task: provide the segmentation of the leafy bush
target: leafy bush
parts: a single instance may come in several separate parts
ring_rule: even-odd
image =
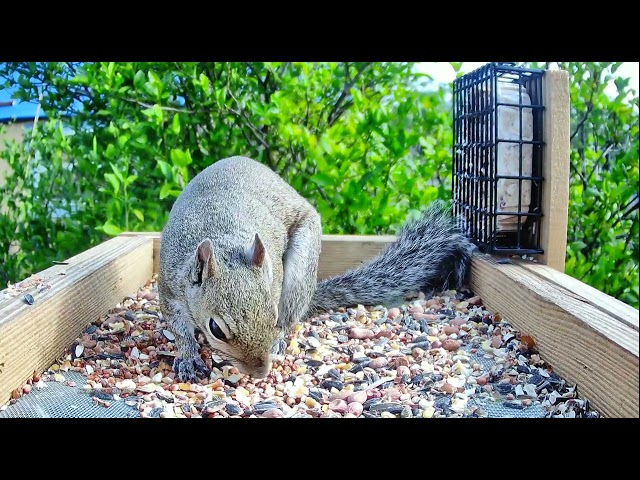
[[[570,72],[571,118],[571,164],[570,203],[566,272],[590,285],[638,308],[639,223],[638,206],[639,159],[638,128],[638,92],[630,92],[628,79],[613,76],[620,64],[601,63],[564,63],[559,66]],[[604,91],[610,80],[614,80],[618,95],[611,100]]]
[[[14,172],[1,190],[0,217],[0,282],[15,281],[126,230],[161,230],[176,196],[191,177],[217,159],[233,155],[248,155],[270,166],[317,207],[323,219],[325,233],[376,234],[393,233],[402,222],[434,199],[450,197],[451,114],[449,86],[435,87],[427,76],[416,74],[413,63],[83,63],[0,63],[0,75],[8,86],[17,86],[17,97],[28,101],[42,95],[42,107],[50,121],[39,123],[22,144],[9,144],[1,154]],[[607,160],[589,185],[597,194],[581,195],[573,168],[568,273],[638,306],[637,211],[614,224],[612,218],[629,197],[631,181],[638,176],[637,129],[637,96],[633,110],[617,99],[611,102],[597,88],[592,97],[588,81],[575,85],[579,73],[592,64],[570,64],[574,121],[581,150],[574,149],[572,164],[584,161],[597,165],[599,153],[608,148]],[[587,120],[580,123],[588,98],[592,103]],[[629,229],[629,240],[617,237]]]

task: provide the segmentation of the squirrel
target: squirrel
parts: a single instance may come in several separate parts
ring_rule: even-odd
[[[379,305],[400,300],[410,292],[434,292],[462,286],[466,280],[475,245],[463,234],[442,201],[434,202],[426,208],[419,219],[405,222],[393,243],[389,244],[376,258],[344,273],[318,282],[317,275],[322,233],[321,218],[314,207],[273,170],[257,161],[240,155],[218,160],[193,177],[174,202],[162,232],[157,283],[161,312],[176,339],[177,354],[172,368],[182,382],[197,380],[198,373],[209,377],[210,371],[200,356],[196,334],[201,331],[209,345],[224,360],[255,379],[265,378],[270,373],[272,354],[282,352],[285,337],[297,322],[333,309],[358,305]]]

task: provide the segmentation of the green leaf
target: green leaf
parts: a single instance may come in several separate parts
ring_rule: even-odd
[[[325,173],[320,172],[310,177],[310,180],[315,183],[321,186],[329,186],[334,184],[334,179],[330,176]]]
[[[151,83],[147,81],[144,85],[144,90],[150,95],[154,98],[160,97],[159,96],[159,92],[158,88]]]
[[[205,75],[201,73],[199,77],[200,82],[204,92],[208,94],[209,92],[209,86],[210,82],[208,77]]]
[[[220,106],[224,104],[225,95],[225,91],[223,89],[219,89],[214,92],[215,99],[219,107]]]
[[[154,118],[156,115],[156,109],[152,107],[141,110],[141,113],[149,118]]]
[[[118,137],[118,144],[121,149],[125,149],[126,144],[129,142],[130,138],[130,136],[126,134],[124,134]]]
[[[628,87],[630,80],[630,78],[627,78],[617,77],[614,82],[616,87],[619,92],[621,92],[627,87]]]
[[[144,215],[142,211],[138,209],[131,209],[131,212],[137,217],[140,222],[144,222]]]
[[[110,219],[102,225],[103,231],[108,235],[112,236],[116,236],[120,234],[123,230],[118,227],[113,221],[114,220]]]
[[[179,167],[179,171],[182,178],[185,184],[188,183],[189,179],[188,169],[185,167]]]
[[[137,91],[138,90],[143,90],[146,82],[146,78],[144,72],[140,70],[138,71],[137,71],[134,77],[134,85]]]
[[[105,156],[109,159],[110,159],[114,158],[116,151],[115,147],[113,144],[109,143],[105,151]]]
[[[320,139],[320,140],[319,144],[322,150],[326,153],[331,153],[333,147],[332,143],[326,135]]]
[[[162,160],[158,160],[157,162],[160,168],[163,175],[167,180],[172,181],[173,181],[174,178],[172,168],[170,164]]]
[[[163,110],[159,104],[154,104],[152,107],[142,110],[142,113],[150,119],[155,121],[156,123],[160,124],[163,122],[164,116]]]
[[[172,125],[172,132],[177,135],[180,133],[180,121],[179,114],[176,113],[173,118]]]
[[[114,193],[118,193],[120,188],[120,182],[116,176],[117,175],[115,175],[111,173],[105,173],[104,176],[106,179],[111,185],[113,189]]]
[[[172,149],[170,153],[171,162],[178,167],[185,167],[192,163],[192,160],[189,152],[185,152],[179,149]]]
[[[129,175],[125,180],[123,183],[125,187],[125,188],[132,184],[138,177],[137,175]]]
[[[171,185],[166,183],[161,187],[161,189],[159,194],[159,198],[162,200],[168,197],[170,193],[171,189]]]
[[[70,81],[70,83],[74,84],[87,85],[89,84],[89,80],[87,76],[83,75],[77,75],[79,76],[73,77]]]
[[[111,167],[113,172],[120,182],[124,183],[124,178],[122,174],[113,163],[109,162],[109,164]]]
[[[148,76],[149,82],[156,86],[160,84],[162,84],[161,83],[160,79],[156,73],[150,70],[148,73]]]
[[[146,91],[156,99],[160,97],[160,93],[162,88],[162,83],[160,79],[156,73],[152,71],[149,71],[147,77],[148,75],[148,82],[145,83],[144,87]]]
[[[172,196],[177,197],[180,193],[180,191],[173,188],[174,187],[170,184],[164,184],[161,189],[159,197],[161,200],[167,198],[168,196]]]

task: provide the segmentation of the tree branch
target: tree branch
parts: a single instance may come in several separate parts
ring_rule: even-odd
[[[251,64],[247,64],[247,66],[256,77],[265,92],[269,89],[268,87],[269,79],[270,81],[271,71],[267,69],[267,73],[265,76],[264,81],[257,73]]]
[[[236,104],[236,106],[242,110],[241,111],[237,111],[232,108],[225,105],[225,107],[235,115],[246,120],[245,124],[247,125],[255,137],[265,149],[267,154],[267,160],[270,167],[274,170],[274,166],[272,158],[272,150],[270,146],[267,142],[262,133],[257,129],[255,127],[242,108],[241,108],[240,103],[230,90],[227,90],[229,94],[232,98]]]
[[[313,182],[317,191],[327,204],[333,209],[333,205],[328,196],[321,186],[314,182]],[[293,147],[293,146],[290,140],[289,145],[289,149],[291,153],[293,159],[298,165],[302,165],[298,154]],[[304,171],[310,178],[314,173],[312,166],[308,164]]]
[[[210,109],[205,109],[193,110],[181,108],[167,107],[158,105],[161,110],[166,111],[181,113],[189,114],[202,113],[209,113],[216,110]],[[150,104],[131,98],[127,98],[121,97],[122,100],[148,108],[153,108],[156,104]]]
[[[610,229],[612,230],[623,220],[628,220],[629,214],[640,207],[640,200],[637,193],[632,196],[629,202],[624,206],[618,210],[619,215],[617,216],[615,221],[612,225]]]
[[[332,108],[327,118],[328,118],[327,125],[330,127],[339,117],[342,113],[337,114],[337,111],[340,107],[342,103],[357,80],[362,74],[371,64],[371,62],[366,62],[359,68],[355,76],[349,81],[345,85],[338,99]]]
[[[601,160],[604,158],[606,163],[606,157],[609,153],[613,147],[613,144],[609,144],[602,152],[598,158],[594,163],[594,167],[591,171],[586,181],[588,185],[589,182],[590,184],[591,179],[592,179],[596,169],[595,167],[599,165]]]
[[[594,79],[594,83],[593,87],[591,91],[590,97],[587,103],[587,110],[585,114],[572,133],[570,137],[570,142],[582,127],[586,121],[589,115],[593,108],[593,99],[595,91],[597,88],[599,83],[599,79],[601,75],[601,70],[596,77],[595,72],[590,72]]]
[[[249,128],[253,134],[255,138],[259,141],[268,152],[270,151],[270,147],[259,131],[254,127],[250,119],[246,115],[243,111],[239,112],[230,107],[225,107],[234,114],[245,119],[246,120],[246,124]],[[234,99],[235,101],[235,96]]]
[[[330,126],[342,116],[346,111],[353,103],[354,102],[350,99],[351,100],[346,101],[336,112],[334,116],[333,122],[332,122],[328,125]]]

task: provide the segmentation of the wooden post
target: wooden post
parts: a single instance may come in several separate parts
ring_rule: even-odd
[[[542,189],[541,247],[545,253],[540,255],[538,261],[564,273],[566,254],[568,215],[570,152],[570,111],[569,78],[567,71],[546,71],[543,80],[544,109],[543,120],[544,148],[543,146],[542,173],[544,178]]]

